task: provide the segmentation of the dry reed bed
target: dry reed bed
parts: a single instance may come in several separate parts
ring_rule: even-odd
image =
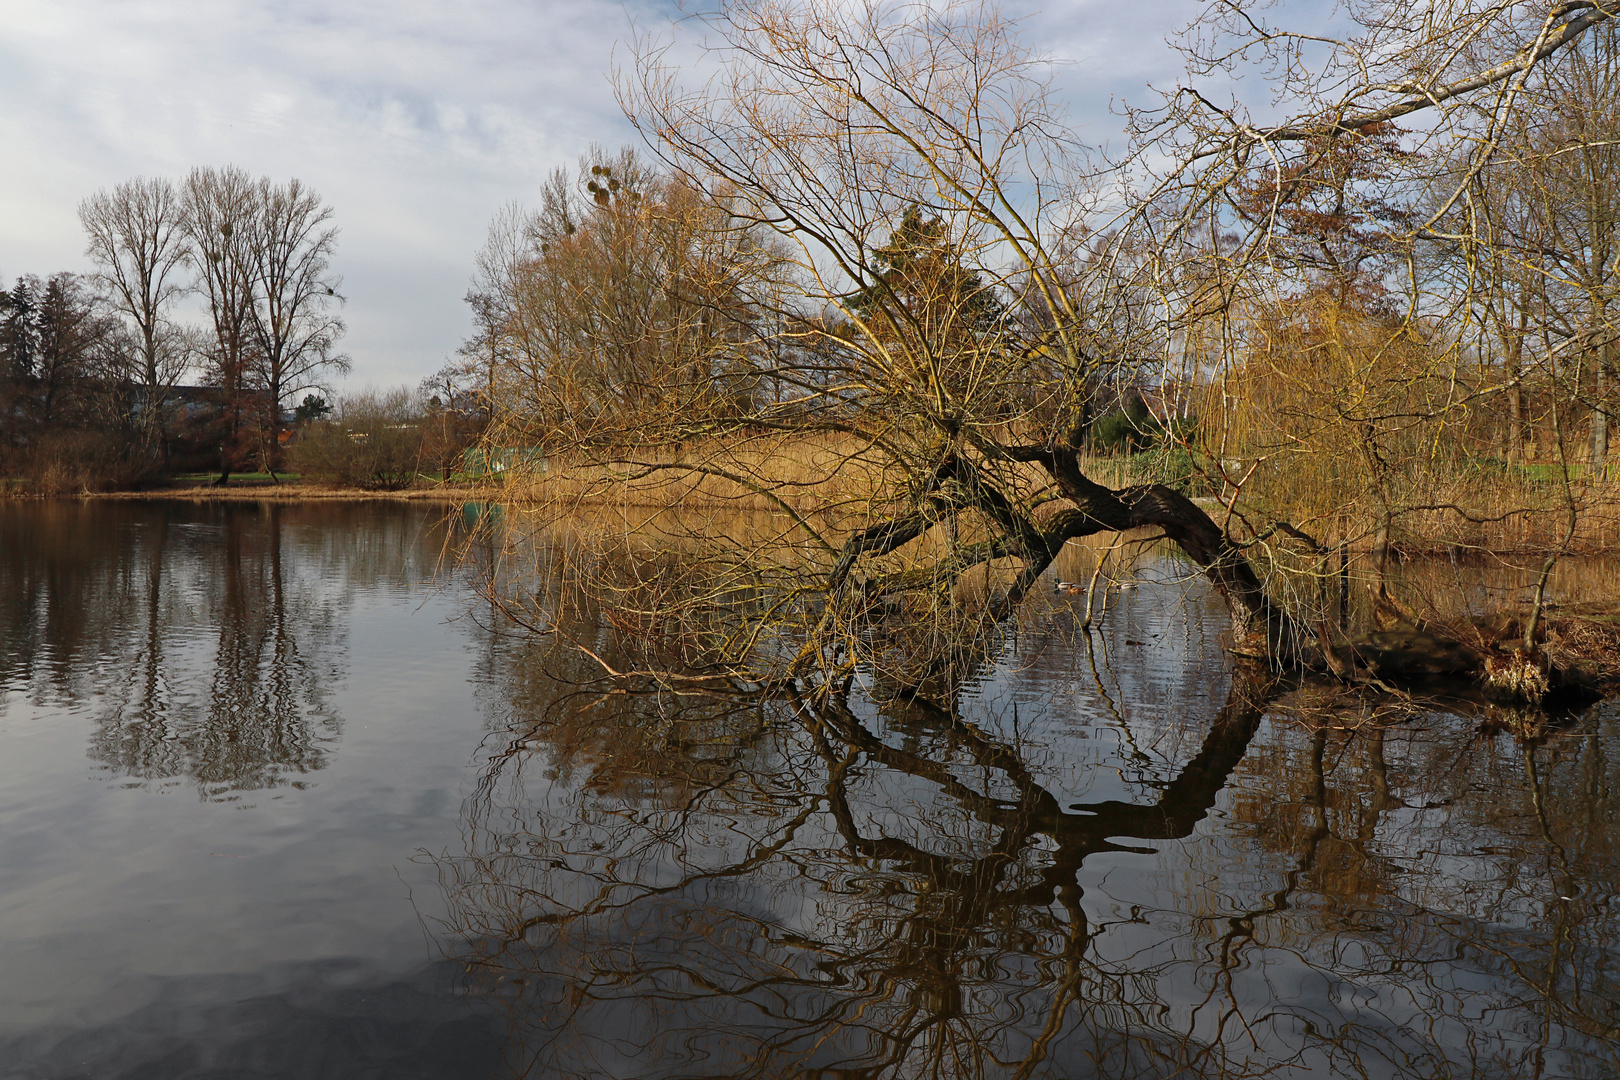
[[[1326,470],[1317,456],[1300,455],[1281,464],[1271,461],[1252,468],[1241,462],[1228,462],[1227,478],[1242,478],[1241,486],[1225,483],[1220,475],[1206,478],[1206,486],[1221,493],[1220,505],[1232,505],[1239,517],[1259,529],[1268,521],[1281,518],[1332,547],[1347,541],[1352,550],[1365,551],[1376,546],[1387,520],[1389,545],[1412,554],[1543,552],[1568,545],[1568,551],[1595,553],[1620,550],[1620,478],[1562,480],[1550,466],[1541,467],[1541,475],[1508,468],[1483,469],[1460,462],[1414,462],[1376,477],[1357,470]],[[1571,508],[1575,513],[1575,529],[1569,533]],[[1212,511],[1220,522],[1224,513]]]
[[[525,471],[510,478],[505,485],[506,498],[520,505],[553,507],[686,508],[749,511],[814,513],[857,503],[870,504],[904,483],[903,473],[865,442],[835,436],[799,437],[757,436],[732,444],[691,444],[680,447],[627,448],[602,454],[608,462],[551,459],[543,471]]]
[[[1392,540],[1409,553],[1475,553],[1484,557],[1512,554],[1538,555],[1556,549],[1591,554],[1620,551],[1620,484],[1611,482],[1583,484],[1574,494],[1574,528],[1570,530],[1570,506],[1561,500],[1561,492],[1528,485],[1508,484],[1493,488],[1475,483],[1460,491],[1444,492],[1429,504],[1437,508],[1406,512],[1399,517]]]
[[[768,435],[752,437],[734,445],[704,444],[622,451],[611,465],[553,460],[546,470],[510,477],[500,498],[519,505],[550,507],[559,514],[586,507],[718,509],[839,515],[876,520],[899,511],[908,492],[908,471],[869,444],[833,434],[810,437]],[[1374,498],[1370,493],[1322,490],[1290,484],[1276,491],[1244,490],[1235,505],[1239,537],[1243,519],[1258,524],[1277,516],[1301,526],[1330,547],[1347,540],[1352,551],[1370,551],[1377,541],[1384,498],[1396,508],[1389,540],[1397,550],[1420,555],[1539,553],[1563,546],[1569,508],[1564,486],[1505,474],[1428,472]],[[1578,512],[1567,550],[1578,554],[1620,550],[1620,481],[1580,483],[1570,489]],[[1097,482],[1115,489],[1141,482],[1133,462],[1126,458],[1090,457],[1082,467]],[[1049,487],[1046,477],[1033,465],[1014,465],[999,479],[1028,494]],[[1226,488],[1226,500],[1203,496],[1197,500],[1223,525],[1233,490]]]
[[[611,464],[552,459],[542,471],[526,471],[509,477],[502,489],[502,499],[521,505],[550,507],[559,512],[585,507],[719,509],[742,511],[859,514],[881,519],[902,510],[914,475],[879,448],[851,437],[820,435],[812,437],[758,436],[735,445],[704,444],[615,451]],[[1129,461],[1104,457],[1085,460],[1087,475],[1110,487],[1123,487],[1136,482]],[[1036,465],[1010,464],[998,479],[1025,493],[1051,488],[1049,479]]]

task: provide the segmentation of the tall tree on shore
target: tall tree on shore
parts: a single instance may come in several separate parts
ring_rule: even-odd
[[[1568,342],[1573,396],[1589,409],[1587,460],[1594,475],[1601,476],[1607,467],[1611,417],[1619,406],[1614,390],[1620,356],[1620,328],[1615,317],[1620,307],[1620,191],[1614,182],[1620,161],[1620,44],[1612,24],[1597,31],[1570,52],[1569,62],[1550,72],[1528,123],[1528,145],[1514,148],[1533,217],[1527,235],[1513,237],[1515,258],[1539,271],[1543,331],[1550,340]]]
[[[724,192],[708,192],[650,168],[629,150],[610,156],[597,149],[580,162],[577,178],[556,170],[542,191],[542,207],[533,214],[509,211],[495,220],[471,297],[479,332],[463,349],[470,362],[487,360],[511,407],[501,411],[510,437],[530,446],[613,441],[654,413],[696,430],[719,416],[737,414],[757,392],[762,343],[762,299],[780,291],[780,255],[762,241],[764,233],[733,217]]]
[[[39,279],[29,276],[18,277],[10,291],[0,292],[0,378],[25,379],[33,373],[39,349],[37,317]]]
[[[221,168],[195,168],[188,177],[183,192],[184,219],[197,288],[208,304],[213,338],[207,361],[207,377],[220,391],[223,409],[220,436],[220,484],[225,484],[244,453],[244,439],[250,438],[255,417],[246,396],[258,357],[255,330],[257,217],[257,186],[247,172],[235,165]]]
[[[184,218],[199,292],[208,299],[214,342],[208,377],[218,386],[233,416],[222,452],[222,483],[234,466],[229,462],[254,448],[267,460],[273,453],[273,431],[285,397],[317,386],[320,372],[347,369],[348,359],[332,350],[345,328],[331,308],[342,300],[337,291],[341,281],[329,268],[338,230],[330,224],[334,211],[296,178],[280,185],[267,178],[254,179],[239,166],[193,169],[184,187]],[[256,392],[257,403],[250,408],[250,392]]]
[[[60,421],[68,402],[83,403],[100,396],[86,392],[94,382],[104,388],[109,381],[106,377],[118,364],[118,321],[107,312],[77,274],[62,271],[48,278],[39,292],[38,316],[39,348],[33,379],[38,423],[45,429]]]
[[[1414,251],[1493,155],[1503,133],[1501,105],[1580,37],[1614,16],[1610,4],[1461,6],[1436,0],[1379,0],[1350,6],[1344,42],[1267,26],[1261,0],[1212,4],[1182,39],[1190,81],[1158,109],[1131,112],[1132,156],[1100,177],[1061,111],[1049,67],[993,2],[918,4],[880,0],[721,0],[702,19],[719,66],[699,80],[653,42],[638,49],[620,79],[622,105],[670,173],[728,208],[727,229],[773,231],[803,289],[770,312],[778,331],[762,379],[798,389],[692,425],[686,411],[633,408],[633,429],[575,447],[581,477],[599,485],[721,479],[793,516],[792,541],[690,534],[692,596],[674,616],[669,571],[633,579],[619,553],[593,562],[605,597],[645,596],[648,626],[664,626],[716,612],[683,664],[754,677],[758,657],[795,677],[818,669],[827,686],[894,661],[900,680],[925,649],[892,650],[864,631],[866,612],[887,610],[953,666],[959,645],[1014,612],[1070,540],[1101,533],[1154,528],[1179,545],[1228,601],[1237,647],[1282,662],[1335,664],[1304,598],[1319,590],[1265,555],[1275,534],[1322,547],[1276,510],[1230,513],[1223,524],[1169,483],[1099,484],[1080,453],[1086,420],[1102,380],[1158,380],[1194,321],[1211,321],[1210,266],[1220,265],[1220,297],[1272,283],[1285,295],[1321,277],[1345,303],[1416,273]],[[1197,84],[1256,67],[1270,80],[1272,123],[1212,100]],[[1359,363],[1395,346],[1451,348],[1413,314],[1415,288],[1404,283],[1389,312],[1416,325],[1396,338],[1347,341]],[[935,256],[921,290],[895,273],[892,257],[914,206]],[[1431,496],[1423,470],[1411,467],[1378,515],[1383,523],[1454,506]],[[1449,395],[1398,406],[1405,427],[1447,431],[1457,398]],[[806,475],[770,462],[766,438],[829,449]],[[1455,179],[1433,172],[1464,121],[1478,151]],[[974,296],[1004,295],[1017,318],[986,321]],[[1240,359],[1252,342],[1232,333],[1216,360]],[[1406,198],[1403,188],[1434,186],[1457,182],[1426,201]],[[1523,656],[1503,660],[1510,680],[1530,670]],[[1072,257],[1079,236],[1095,237],[1081,266]],[[1409,206],[1436,207],[1419,221]]]
[[[85,199],[79,206],[79,217],[88,239],[86,254],[97,267],[96,281],[106,292],[116,310],[133,322],[137,347],[133,374],[144,395],[141,428],[148,448],[162,448],[162,403],[167,387],[177,380],[188,359],[182,336],[166,317],[167,308],[186,286],[181,279],[192,248],[181,195],[167,179],[138,177]]]
[[[127,411],[115,408],[110,416],[105,407],[117,397],[115,377],[127,351],[127,341],[121,339],[119,323],[78,275],[60,271],[43,280],[31,274],[20,278],[9,292],[0,292],[0,370],[5,391],[0,412],[6,423],[6,434],[23,445],[56,427],[124,426]]]
[[[262,177],[254,188],[253,209],[256,217],[251,252],[253,282],[257,293],[250,317],[257,357],[258,378],[278,413],[285,397],[316,387],[319,375],[327,371],[347,372],[349,359],[332,351],[346,327],[330,309],[343,301],[337,290],[342,282],[330,269],[338,230],[330,224],[335,211],[296,178],[279,185]]]

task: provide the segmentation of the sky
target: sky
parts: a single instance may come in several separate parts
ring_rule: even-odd
[[[9,0],[0,37],[0,281],[61,270],[89,271],[76,209],[83,197],[138,175],[182,177],[194,166],[234,164],[277,180],[298,176],[332,205],[341,231],[334,269],[342,275],[352,372],[337,390],[414,384],[443,365],[471,330],[464,297],[491,218],[508,202],[529,202],[552,169],[572,165],[593,141],[611,148],[636,141],[614,100],[611,67],[638,34],[669,35],[681,9],[663,0],[434,0],[206,0]],[[1053,4],[1007,3],[1034,45],[1059,62],[1058,78],[1082,137],[1095,145],[1118,140],[1121,120],[1110,112],[1111,101],[1150,101],[1147,84],[1173,85],[1181,67],[1164,38],[1196,14],[1196,0],[1071,0]]]

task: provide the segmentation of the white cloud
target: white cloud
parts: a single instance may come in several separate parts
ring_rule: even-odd
[[[276,178],[299,176],[334,205],[341,228],[338,268],[344,274],[355,382],[382,384],[415,380],[437,367],[468,331],[463,294],[488,221],[502,203],[529,197],[551,168],[570,163],[593,140],[613,147],[633,137],[614,103],[608,79],[615,42],[666,25],[674,5],[657,2],[479,0],[453,5],[414,0],[264,3],[260,0],[57,0],[10,6],[0,56],[0,274],[85,269],[75,207],[83,196],[137,174],[181,176],[193,165],[233,163]],[[1197,10],[1192,0],[1147,0],[1132,7],[1095,0],[1075,0],[1028,16],[1031,38],[1056,57],[1079,61],[1060,75],[1090,141],[1107,141],[1120,125],[1108,111],[1110,95],[1141,96],[1148,78],[1168,78],[1177,69],[1161,39]]]

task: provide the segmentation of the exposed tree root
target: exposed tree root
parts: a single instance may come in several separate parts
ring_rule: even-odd
[[[1342,681],[1410,690],[1433,684],[1467,681],[1492,700],[1540,704],[1559,699],[1593,699],[1620,693],[1620,616],[1610,610],[1554,609],[1544,614],[1537,628],[1533,650],[1524,649],[1522,615],[1498,611],[1459,627],[1443,627],[1435,623],[1378,630],[1344,643],[1331,642],[1324,626],[1318,634],[1323,669]]]

